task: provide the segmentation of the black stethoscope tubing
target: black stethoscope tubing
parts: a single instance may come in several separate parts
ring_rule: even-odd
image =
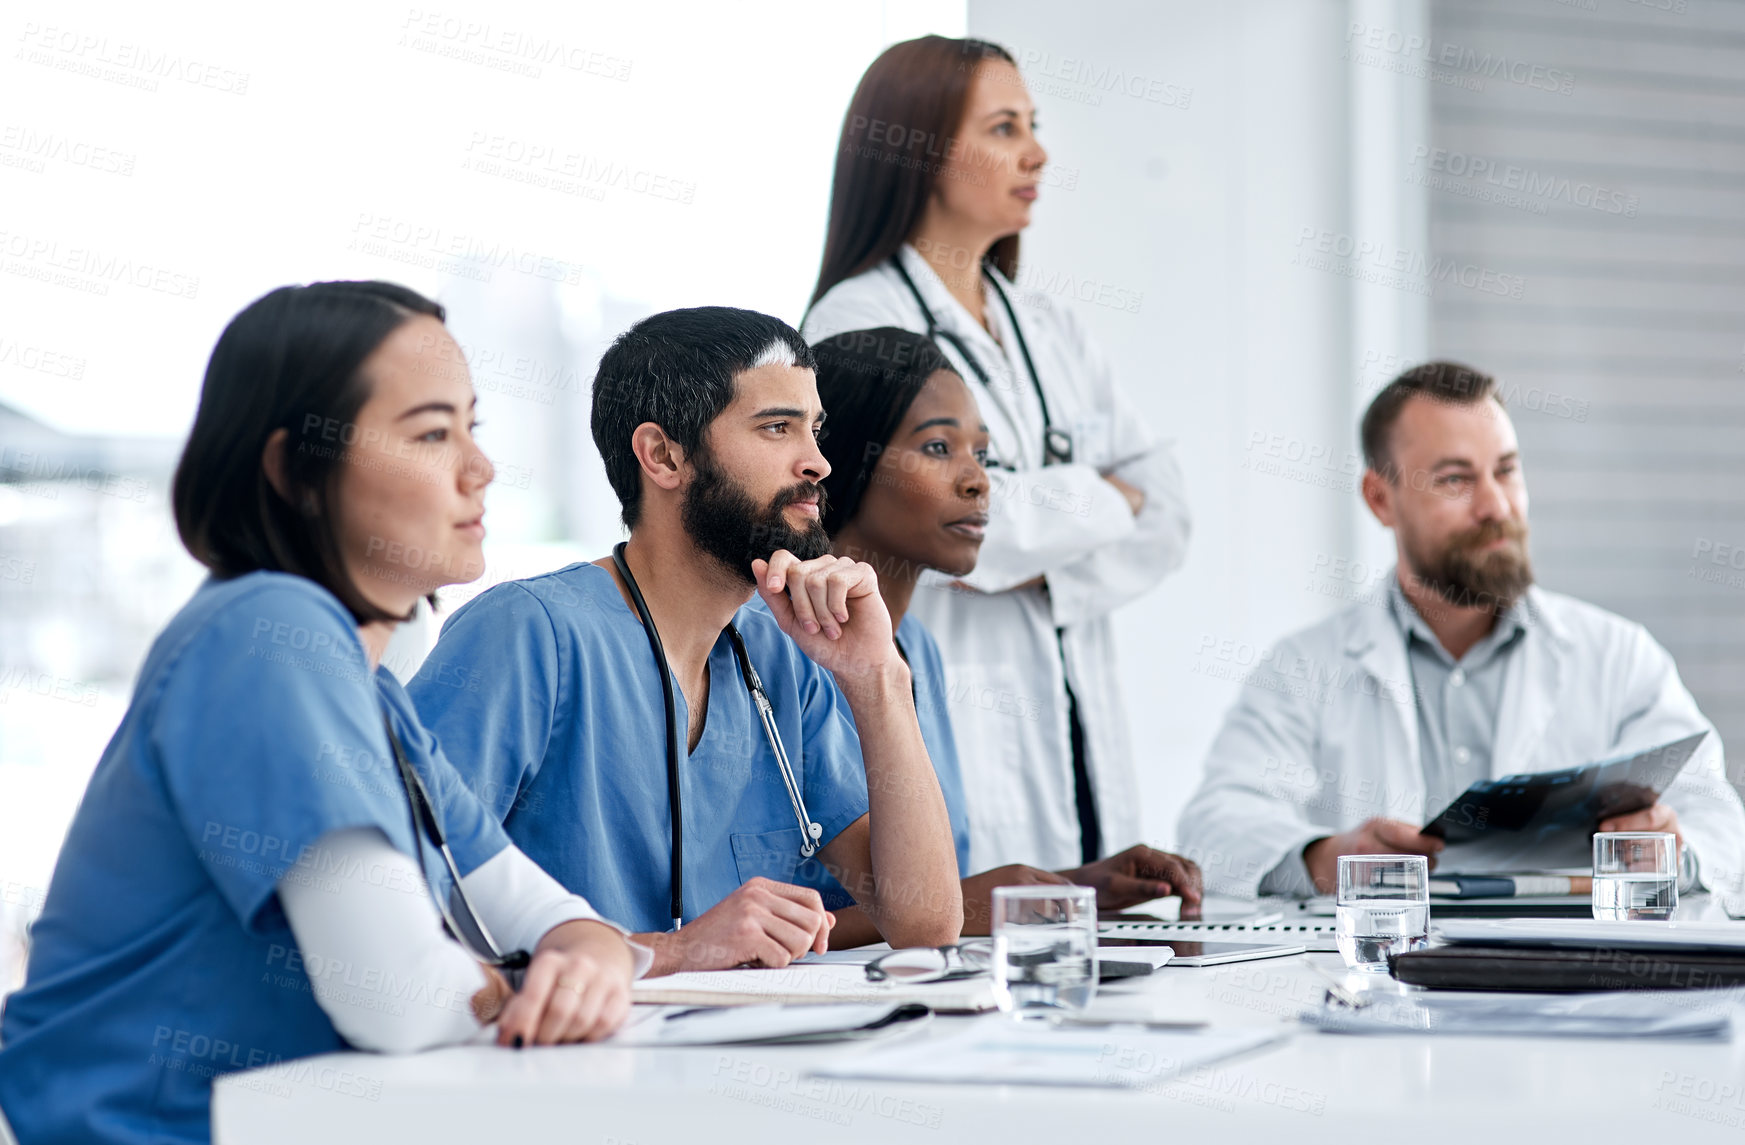
[[[521,971],[529,965],[532,957],[526,950],[518,950],[504,954],[470,900],[429,795],[421,779],[408,760],[388,715],[384,712],[384,724],[411,812],[413,846],[416,852],[421,835],[427,838],[438,850],[451,877],[457,898],[468,921],[485,948],[485,952],[469,951],[476,960],[507,971]],[[441,895],[433,895],[449,932],[464,946],[470,944]],[[519,988],[518,978],[511,980]]]
[[[614,546],[612,557],[641,622],[655,658],[661,681],[666,722],[666,761],[669,814],[671,822],[671,876],[670,915],[675,931],[681,928],[683,917],[683,836],[681,776],[678,746],[682,738],[677,719],[676,688],[658,631],[625,555],[628,544],[621,542]],[[823,828],[810,818],[774,718],[773,707],[750,660],[742,636],[731,622],[726,628],[744,682],[764,728],[766,738],[774,754],[801,831],[800,856],[809,858],[817,851]]]
[[[1073,454],[1072,438],[1068,432],[1053,425],[1048,402],[1024,334],[1008,295],[984,262],[981,274],[1001,300],[1016,338],[1041,410],[1044,430],[1044,464],[1071,463]],[[911,294],[927,326],[927,337],[934,339],[943,338],[955,348],[985,389],[992,393],[994,388],[991,377],[963,340],[940,325],[911,277],[901,263],[900,255],[892,255],[891,264]],[[1012,418],[1014,429],[1018,428],[1016,419]]]

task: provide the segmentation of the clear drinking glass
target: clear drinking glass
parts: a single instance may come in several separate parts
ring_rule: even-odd
[[[992,899],[992,975],[997,1002],[1002,1010],[1020,1017],[1048,1017],[1085,1009],[1095,994],[1097,975],[1097,914],[1094,888],[1070,886],[1044,885],[995,888]]]
[[[1428,945],[1429,913],[1427,858],[1419,855],[1348,855],[1338,857],[1338,887],[1336,905],[1337,944],[1348,968],[1387,973],[1389,955],[1420,949]]]
[[[1677,905],[1677,840],[1673,833],[1618,832],[1593,835],[1593,869],[1592,912],[1595,919],[1614,921],[1670,919]]]

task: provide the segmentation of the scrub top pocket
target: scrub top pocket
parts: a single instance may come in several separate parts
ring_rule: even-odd
[[[835,910],[854,904],[854,899],[829,873],[817,858],[803,858],[799,852],[801,832],[795,827],[757,834],[734,834],[730,838],[740,884],[760,876],[774,881],[809,887],[818,891],[826,909]]]
[[[779,882],[794,883],[799,869],[804,860],[800,854],[801,834],[797,826],[761,833],[739,833],[729,836],[740,884],[760,876]]]

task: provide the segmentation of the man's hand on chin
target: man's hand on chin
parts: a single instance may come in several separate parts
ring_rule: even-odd
[[[896,653],[890,616],[879,593],[876,571],[867,563],[829,555],[803,562],[786,549],[776,551],[768,561],[754,560],[751,567],[759,592],[783,631],[817,664],[833,673],[845,692],[852,684],[876,682],[901,661]]]

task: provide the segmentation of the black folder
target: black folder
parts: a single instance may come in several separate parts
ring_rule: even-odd
[[[1633,990],[1715,989],[1745,985],[1745,953],[1632,948],[1496,946],[1464,943],[1430,948],[1392,956],[1388,964],[1394,977],[1404,983],[1432,988],[1488,991],[1577,992]]]

